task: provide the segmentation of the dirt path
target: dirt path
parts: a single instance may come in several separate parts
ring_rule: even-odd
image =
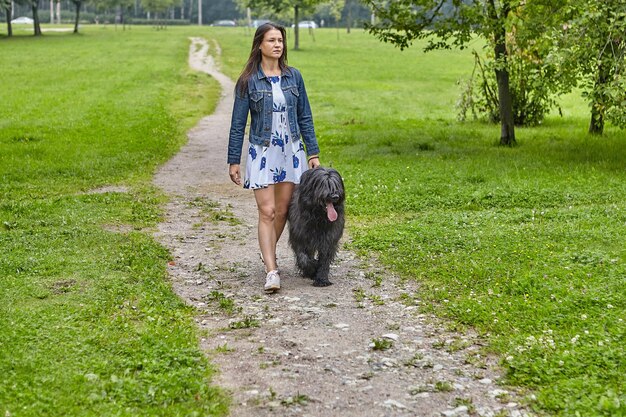
[[[445,331],[443,322],[419,312],[419,290],[415,284],[402,283],[372,260],[363,260],[346,251],[341,251],[331,273],[332,287],[313,288],[310,281],[296,275],[286,237],[281,240],[278,251],[283,286],[279,294],[265,295],[262,290],[264,275],[256,240],[256,211],[252,192],[235,187],[227,176],[226,151],[232,101],[233,82],[217,70],[213,58],[207,54],[219,55],[219,46],[194,37],[190,49],[189,65],[199,71],[205,71],[220,81],[224,94],[214,114],[203,119],[189,133],[189,143],[156,174],[155,183],[172,197],[166,208],[167,218],[159,227],[158,239],[171,250],[175,260],[169,268],[174,289],[184,300],[198,308],[197,325],[207,333],[200,343],[219,371],[215,383],[229,390],[234,398],[230,415],[237,416],[496,416],[521,416],[527,414],[518,404],[514,393],[497,386],[498,372],[491,359],[479,355],[480,341],[470,334],[456,334]]]

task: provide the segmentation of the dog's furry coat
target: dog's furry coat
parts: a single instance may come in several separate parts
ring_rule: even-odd
[[[343,233],[345,220],[344,215],[344,205],[345,195],[343,181],[337,170],[319,167],[307,171],[303,174],[290,203],[288,219],[289,223],[289,242],[295,254],[296,264],[303,276],[314,279],[313,286],[327,286],[332,284],[328,278],[330,266],[336,254],[339,241]]]

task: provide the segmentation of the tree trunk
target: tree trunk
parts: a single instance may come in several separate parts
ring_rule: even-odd
[[[501,122],[501,133],[500,144],[503,145],[511,146],[516,144],[514,125],[514,118],[513,113],[509,79],[509,72],[505,69],[495,70],[498,87],[499,110]],[[504,58],[507,56],[505,51],[503,56],[500,48],[496,47],[496,55],[497,59]]]
[[[346,30],[347,28],[347,30],[348,35],[351,31],[352,21],[352,4],[351,0],[346,0],[345,7],[347,7]]]
[[[73,34],[74,33],[76,34],[80,32],[78,32],[79,21],[80,9],[82,2],[78,1],[79,2],[75,2],[76,7],[75,22]]]
[[[294,42],[295,40],[294,46],[294,50],[298,50],[299,48],[299,6],[295,4],[294,9]]]
[[[8,37],[12,37],[12,32],[11,15],[11,11],[10,6],[7,6],[5,10],[6,11],[7,27],[7,33]]]
[[[591,118],[588,133],[594,135],[602,135],[604,127],[604,118],[603,113],[597,108],[595,102],[592,106],[591,114]]]
[[[604,127],[604,113],[606,106],[607,99],[604,93],[601,92],[605,85],[610,81],[611,75],[607,65],[601,62],[598,66],[596,79],[593,90],[593,101],[591,107],[591,118],[589,128],[589,134],[598,135],[602,135]]]
[[[494,41],[495,45],[494,49],[496,62],[498,63],[495,72],[498,88],[498,93],[499,109],[501,125],[501,134],[500,145],[512,146],[516,144],[512,103],[509,79],[509,73],[506,67],[507,62],[506,35],[504,21],[509,11],[509,6],[508,1],[502,1],[501,17],[498,17],[495,6],[494,0],[489,0],[489,14],[494,26]]]
[[[34,29],[34,36],[40,36],[42,35],[38,13],[37,1],[36,0],[32,0],[31,6],[32,8],[33,17],[34,23],[33,21]]]
[[[50,8],[50,23],[53,24],[54,24],[54,5],[53,0],[50,0],[49,6]]]

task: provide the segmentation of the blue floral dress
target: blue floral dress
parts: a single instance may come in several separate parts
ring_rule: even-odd
[[[293,139],[290,131],[285,98],[281,87],[280,76],[268,77],[272,85],[273,105],[271,141],[269,146],[250,144],[248,154],[244,179],[244,188],[253,189],[266,188],[267,186],[283,182],[288,182],[299,184],[301,176],[308,168],[304,146],[300,138]]]

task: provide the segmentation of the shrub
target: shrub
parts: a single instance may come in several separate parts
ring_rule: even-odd
[[[522,126],[531,126],[539,124],[553,107],[557,107],[561,115],[561,110],[554,98],[558,93],[557,71],[552,65],[548,65],[536,55],[520,49],[508,48],[514,50],[510,53],[508,67],[514,117],[514,124]],[[469,111],[473,119],[483,118],[493,123],[500,123],[498,91],[495,73],[498,63],[494,60],[483,60],[474,50],[475,64],[471,77],[466,82],[457,105],[459,121],[467,120]]]

